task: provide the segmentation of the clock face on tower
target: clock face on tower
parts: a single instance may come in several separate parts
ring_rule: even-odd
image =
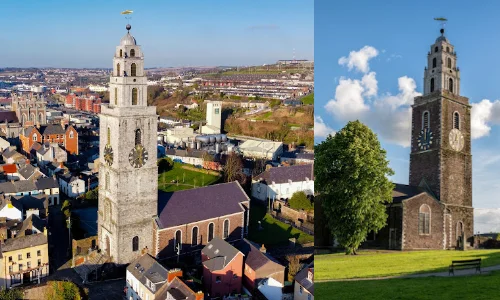
[[[463,149],[464,145],[464,139],[463,135],[460,130],[459,130],[455,128],[451,130],[449,136],[449,142],[452,149],[456,151],[460,151]]]
[[[148,154],[144,147],[140,144],[137,144],[131,151],[129,155],[129,161],[132,166],[136,168],[140,168],[144,165],[148,158]]]
[[[433,135],[430,129],[428,128],[422,129],[418,137],[418,146],[420,150],[428,150],[432,144],[433,142]]]
[[[106,163],[110,166],[113,164],[113,150],[111,146],[110,145],[106,145],[104,149],[104,159]]]

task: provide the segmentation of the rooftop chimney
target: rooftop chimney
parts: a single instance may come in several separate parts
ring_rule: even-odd
[[[267,251],[264,245],[263,243],[260,249],[260,250],[262,253],[266,253]]]
[[[183,274],[181,269],[171,269],[170,271],[169,269],[167,281],[169,283],[176,277],[182,277]]]
[[[197,292],[195,296],[197,297],[194,299],[199,300],[203,300],[204,298],[204,293],[202,291],[198,291],[200,292]]]

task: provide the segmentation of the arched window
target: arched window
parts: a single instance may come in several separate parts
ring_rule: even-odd
[[[422,129],[430,128],[429,127],[429,113],[430,112],[426,111],[423,113],[422,120]]]
[[[438,47],[436,46],[434,50],[436,52],[438,52]]]
[[[430,85],[430,92],[432,93],[434,90],[434,84],[435,86],[434,82],[434,78],[431,78]]]
[[[38,122],[42,123],[43,118],[43,114],[41,113],[39,113],[39,115]]]
[[[182,232],[179,230],[177,230],[175,234],[174,245],[175,249],[177,249],[178,245],[181,244],[182,246]]]
[[[110,177],[109,173],[106,173],[105,178],[105,190],[109,190],[109,185]]]
[[[450,50],[449,47],[446,47],[446,52],[448,52],[449,54]]]
[[[26,114],[23,113],[22,116],[22,124],[23,124],[27,121],[27,117]]]
[[[420,235],[426,235],[430,234],[430,216],[431,210],[429,206],[425,204],[424,204],[420,206],[419,213],[419,222],[418,226]]]
[[[460,116],[458,112],[454,112],[453,117],[453,128],[458,129],[460,129]]]
[[[120,65],[121,64],[117,63],[117,76],[120,76]]]
[[[132,91],[132,105],[137,105],[137,88],[133,88]]]
[[[210,242],[214,237],[214,224],[212,223],[210,223],[208,227],[208,242]]]
[[[229,221],[227,218],[224,222],[224,228],[223,235],[224,239],[228,238],[229,236]]]
[[[130,57],[135,57],[135,51],[136,50],[132,49],[130,51]]]
[[[452,58],[448,58],[447,61],[447,66],[448,68],[452,68],[451,59]]]
[[[107,129],[107,145],[110,145],[110,136],[111,134],[109,126]]]
[[[199,230],[197,226],[196,226],[192,228],[192,246],[197,246],[198,244],[198,230]]]
[[[449,80],[449,90],[452,94],[453,92],[453,80],[451,77]]]
[[[136,129],[135,132],[135,145],[141,144],[141,131],[140,129]]]
[[[117,96],[118,92],[116,87],[115,86],[114,95],[114,104],[117,105],[117,100],[118,96],[117,98],[118,94]]]
[[[137,64],[133,63],[131,65],[131,76],[136,76],[136,65]]]
[[[433,57],[432,68],[436,68],[437,64],[437,60],[438,59],[434,58]]]
[[[139,238],[140,237],[136,236],[132,239],[132,251],[134,251],[134,252],[139,250]]]
[[[123,52],[121,48],[119,52],[119,57],[122,57]]]
[[[36,122],[36,117],[34,113],[32,113],[31,116],[31,120],[32,122]]]

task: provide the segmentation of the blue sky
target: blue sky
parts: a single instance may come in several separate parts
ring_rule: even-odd
[[[214,1],[114,1],[90,1],[34,0],[2,0],[0,12],[0,26],[2,30],[0,37],[0,67],[110,67],[114,48],[126,32],[125,27],[127,20],[119,13],[124,10],[133,10],[131,32],[144,50],[146,67],[170,66],[255,65],[274,62],[279,59],[292,59],[294,52],[297,59],[313,59],[314,24],[313,17],[313,0],[233,1],[226,0]]]
[[[393,182],[408,183],[409,153],[409,101],[423,89],[423,72],[427,62],[426,57],[431,45],[439,35],[440,24],[433,18],[444,16],[449,20],[445,26],[445,35],[455,47],[461,72],[461,95],[468,97],[473,105],[473,129],[475,137],[472,143],[473,150],[473,204],[476,209],[475,231],[500,231],[500,200],[497,194],[500,187],[500,104],[500,59],[499,55],[500,37],[497,32],[500,22],[497,14],[500,9],[500,2],[488,1],[478,5],[468,1],[393,1],[384,5],[374,1],[332,1],[320,0],[315,2],[315,96],[316,114],[315,121],[316,142],[321,141],[327,133],[341,129],[349,120],[358,119],[371,126],[378,135],[396,173]],[[397,107],[388,108],[387,102],[398,103]]]

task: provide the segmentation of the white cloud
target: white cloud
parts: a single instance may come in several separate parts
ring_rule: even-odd
[[[488,136],[491,129],[491,124],[500,124],[500,100],[493,101],[493,102],[487,99],[483,99],[481,102],[472,104],[471,118],[471,122],[472,138],[475,139],[480,138],[484,136]]]
[[[334,135],[335,133],[335,131],[330,127],[324,123],[323,119],[319,116],[315,116],[314,119],[314,133],[315,137],[317,137],[326,138],[329,134]]]
[[[371,72],[369,73],[364,75],[361,81],[361,83],[365,89],[364,96],[369,97],[377,95],[378,89],[378,82],[376,79],[376,74],[375,72]]]
[[[496,233],[500,232],[500,209],[496,208],[497,209],[474,209],[474,232],[487,233],[493,232]]]
[[[369,63],[368,65],[369,60],[377,56],[379,52],[378,50],[371,46],[365,46],[358,51],[351,51],[348,57],[342,57],[337,61],[341,65],[347,65],[349,71],[354,68],[361,72],[366,73],[369,71]]]
[[[330,100],[325,106],[326,110],[333,114],[337,119],[344,120],[350,120],[355,119],[369,110],[369,106],[364,103],[363,94],[365,90],[360,80],[341,78],[336,88],[335,100]]]

